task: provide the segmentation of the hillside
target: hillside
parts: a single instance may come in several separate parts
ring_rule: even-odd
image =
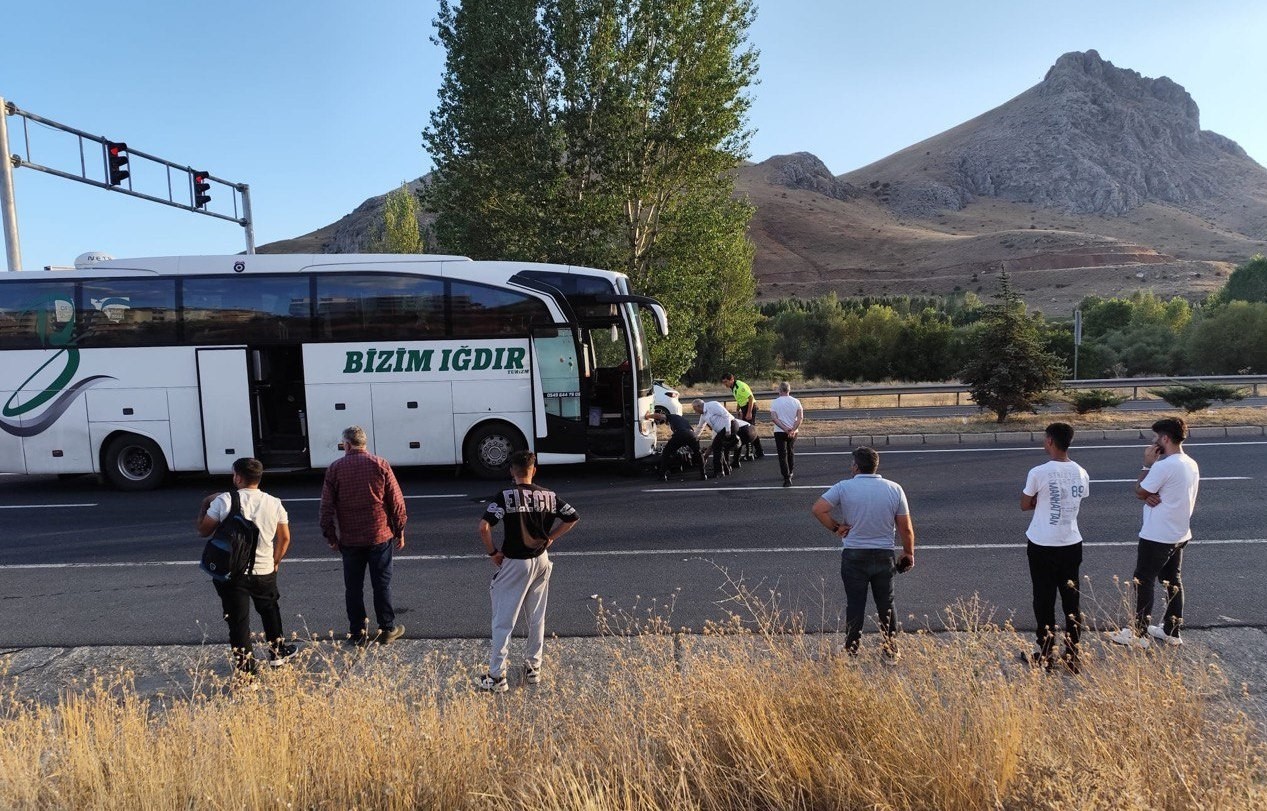
[[[874,163],[836,177],[809,153],[778,156],[739,169],[736,188],[757,206],[749,233],[756,246],[755,272],[760,298],[822,294],[945,293],[961,288],[989,295],[999,272],[1005,268],[1032,307],[1063,314],[1086,294],[1121,295],[1139,289],[1197,297],[1219,286],[1231,267],[1267,249],[1267,172],[1228,137],[1200,129],[1198,106],[1182,87],[1166,77],[1153,79],[1113,65],[1092,51],[1062,55],[1040,83],[999,107]],[[365,245],[381,215],[382,198],[376,196],[336,223],[295,239],[264,246],[261,251],[348,252]]]

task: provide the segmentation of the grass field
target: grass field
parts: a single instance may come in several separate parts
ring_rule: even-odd
[[[5,808],[760,809],[1242,809],[1267,808],[1267,753],[1216,661],[1181,653],[1095,649],[1078,675],[1031,670],[1015,658],[1031,644],[1015,632],[978,621],[972,609],[957,612],[954,633],[905,635],[902,660],[888,667],[867,647],[858,658],[837,654],[831,638],[741,623],[700,636],[625,635],[605,638],[599,662],[563,664],[547,660],[546,683],[497,696],[475,694],[469,686],[469,667],[435,658],[396,663],[389,648],[368,668],[335,644],[311,645],[298,665],[272,671],[252,688],[231,689],[195,669],[192,696],[146,702],[129,687],[127,674],[97,681],[51,705],[0,700],[0,805]]]

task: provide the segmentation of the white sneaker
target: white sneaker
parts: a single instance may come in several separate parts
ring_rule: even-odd
[[[509,689],[509,685],[505,676],[495,677],[489,674],[485,674],[477,683],[477,688],[482,691],[493,693],[506,693]]]
[[[542,679],[540,667],[534,667],[529,664],[525,663],[523,667],[524,675],[524,679],[527,684],[534,685],[540,684]]]
[[[1109,642],[1116,644],[1143,649],[1148,649],[1152,643],[1148,637],[1138,637],[1131,628],[1127,627],[1108,635]]]
[[[1164,629],[1160,626],[1155,625],[1151,625],[1147,628],[1149,636],[1159,640],[1169,646],[1182,646],[1184,643],[1183,639],[1178,636],[1172,636],[1165,633]]]

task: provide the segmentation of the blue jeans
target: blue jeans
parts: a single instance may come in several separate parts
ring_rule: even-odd
[[[893,579],[896,572],[895,557],[892,549],[847,549],[842,550],[841,574],[846,596],[846,648],[851,651],[857,651],[864,622],[868,588],[873,596],[881,630],[885,637],[884,646],[886,650],[893,650],[897,627],[894,609],[894,596]]]
[[[391,599],[391,583],[394,540],[389,540],[373,546],[340,547],[343,564],[346,606],[350,632],[354,638],[368,632],[366,612],[363,595],[365,571],[369,569],[376,619],[381,632],[395,627],[395,615]]]

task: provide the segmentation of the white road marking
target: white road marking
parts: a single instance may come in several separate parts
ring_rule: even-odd
[[[891,449],[886,447],[879,451],[882,457],[893,454],[997,452],[1020,451],[1034,452],[1042,449],[1040,443],[1028,446],[1014,447],[986,447],[921,449],[915,448]],[[1149,443],[1142,439],[1135,443],[1116,445],[1074,445],[1071,449],[1071,453],[1094,449],[1141,449]],[[1255,445],[1267,445],[1267,441],[1239,441],[1235,442],[1186,442],[1183,448]],[[850,455],[853,449],[845,449],[837,451],[796,451],[796,456],[835,456]]]
[[[72,508],[95,507],[99,505],[95,503],[64,503],[62,504],[39,504],[17,505],[0,505],[0,509],[28,509],[51,508]]]
[[[1253,477],[1243,476],[1227,476],[1225,477],[1200,477],[1200,483],[1215,481],[1241,481],[1252,480]],[[1092,479],[1090,483],[1136,483],[1139,479],[1116,479],[1096,480]]]
[[[603,550],[556,552],[552,557],[606,557],[671,556],[700,557],[712,555],[772,554],[807,553],[818,554],[839,552],[840,546],[813,546],[815,547],[694,548]],[[134,568],[150,567],[197,566],[197,560],[92,563],[0,564],[0,571],[59,569]],[[1024,543],[920,545],[917,551],[921,553],[940,551],[973,550],[1003,550],[1024,551]],[[485,561],[488,557],[483,553],[441,555],[397,555],[392,558],[397,561]],[[1195,539],[1190,543],[1194,547],[1209,545],[1246,545],[1267,544],[1267,538],[1249,538],[1245,539]],[[304,564],[342,565],[339,558],[332,557],[286,559],[283,567]],[[1136,547],[1139,541],[1084,542],[1085,547]]]
[[[707,487],[674,487],[644,488],[642,492],[651,493],[667,493],[688,494],[704,492],[744,491],[767,490],[808,490],[825,491],[836,483],[816,485],[793,485],[785,488],[780,485],[723,486]],[[1201,483],[1220,481],[1251,481],[1254,477],[1240,476],[1227,476],[1225,477],[1201,477]],[[1138,479],[1114,479],[1098,480],[1092,479],[1091,483],[1105,484],[1110,483],[1136,483]]]

